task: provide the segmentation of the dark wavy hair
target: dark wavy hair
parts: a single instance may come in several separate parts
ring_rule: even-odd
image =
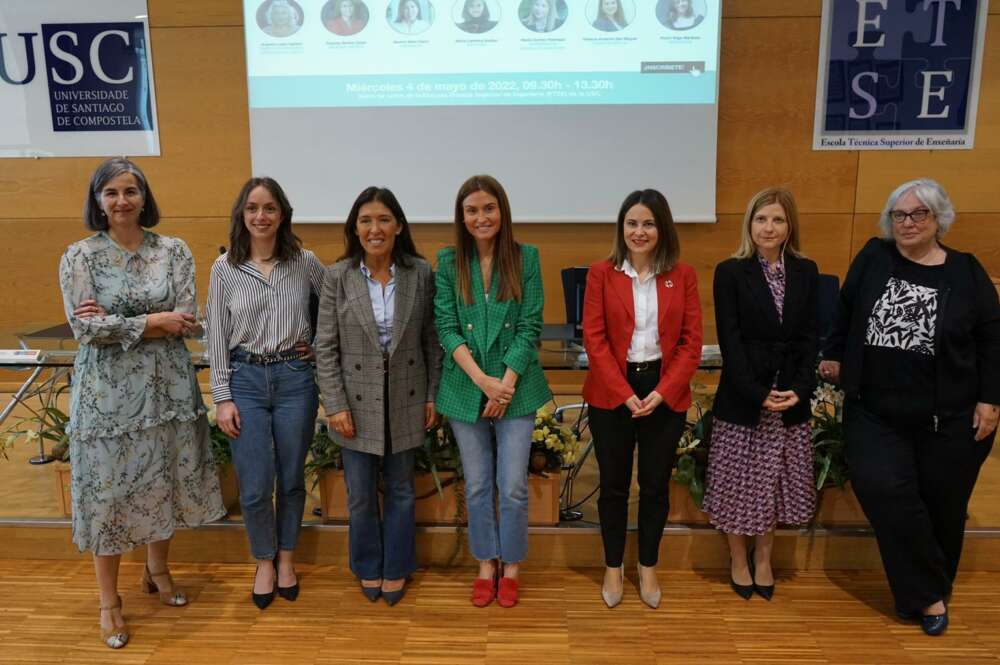
[[[88,186],[83,215],[86,228],[95,231],[106,231],[108,227],[108,220],[101,206],[101,196],[103,189],[109,181],[124,173],[132,174],[143,197],[143,203],[139,216],[140,227],[150,228],[158,224],[160,215],[157,204],[143,172],[135,163],[124,157],[115,157],[107,160],[100,164],[92,175]]]
[[[402,229],[395,239],[391,257],[394,262],[405,267],[411,267],[413,258],[423,258],[416,248],[411,235],[408,222],[400,204],[391,190],[383,187],[369,186],[360,193],[351,208],[344,227],[344,253],[336,260],[350,259],[354,265],[359,265],[365,253],[357,232],[357,226],[361,208],[370,202],[379,202],[386,206]]]
[[[280,207],[281,219],[277,233],[275,249],[272,258],[282,261],[298,258],[301,254],[302,242],[292,231],[292,221],[293,209],[280,185],[271,177],[251,177],[242,187],[232,207],[227,260],[231,265],[239,265],[250,259],[250,235],[244,220],[244,210],[250,193],[258,187],[264,187],[272,196]]]
[[[680,255],[679,239],[668,202],[664,195],[655,189],[635,190],[622,201],[618,216],[612,251],[609,258],[619,269],[628,257],[628,250],[624,237],[624,224],[627,213],[633,206],[640,204],[648,208],[653,215],[658,233],[657,243],[653,251],[651,268],[654,275],[670,271],[678,262]]]

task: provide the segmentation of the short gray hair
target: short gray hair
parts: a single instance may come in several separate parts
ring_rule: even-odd
[[[907,193],[912,192],[923,204],[929,208],[936,218],[939,228],[937,235],[940,237],[947,233],[955,220],[955,211],[950,199],[942,186],[936,181],[926,178],[921,178],[906,182],[899,186],[891,193],[881,214],[879,221],[879,226],[883,239],[889,240],[893,239],[891,213],[899,199]]]

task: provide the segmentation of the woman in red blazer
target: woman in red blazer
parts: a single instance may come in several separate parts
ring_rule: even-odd
[[[582,393],[590,408],[590,425],[600,472],[600,494],[598,505],[607,568],[601,595],[610,608],[620,603],[623,587],[623,565],[633,454],[637,445],[639,495],[638,524],[640,597],[653,609],[659,605],[660,591],[655,572],[660,541],[669,509],[668,487],[677,445],[685,424],[685,413],[691,403],[690,381],[700,361],[702,341],[701,309],[694,269],[679,262],[679,242],[667,200],[659,191],[649,189],[629,194],[620,208],[611,257],[589,267],[583,319],[583,337],[589,360],[589,370]]]

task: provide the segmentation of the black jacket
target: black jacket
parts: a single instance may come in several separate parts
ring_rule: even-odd
[[[996,290],[982,266],[973,255],[945,247],[946,257],[939,287],[938,308],[934,342],[936,378],[935,393],[935,415],[946,416],[971,409],[977,402],[1000,404],[1000,305]],[[853,261],[841,290],[839,305],[832,332],[823,351],[824,358],[841,362],[840,382],[848,397],[859,398],[868,320],[892,273],[897,259],[893,241],[872,238]]]
[[[713,408],[716,417],[731,423],[750,426],[758,424],[764,400],[775,382],[779,390],[793,390],[799,398],[799,404],[781,413],[784,425],[792,425],[807,421],[811,414],[810,400],[815,388],[815,364],[817,353],[817,266],[812,260],[785,254],[785,296],[781,322],[757,255],[744,259],[729,259],[716,266],[713,288],[717,334],[723,361],[721,377]]]

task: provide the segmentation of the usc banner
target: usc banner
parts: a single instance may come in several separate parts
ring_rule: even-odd
[[[988,0],[824,0],[814,132],[814,150],[972,149],[973,145]]]
[[[159,155],[159,147],[146,0],[4,0],[0,6],[0,157]]]

